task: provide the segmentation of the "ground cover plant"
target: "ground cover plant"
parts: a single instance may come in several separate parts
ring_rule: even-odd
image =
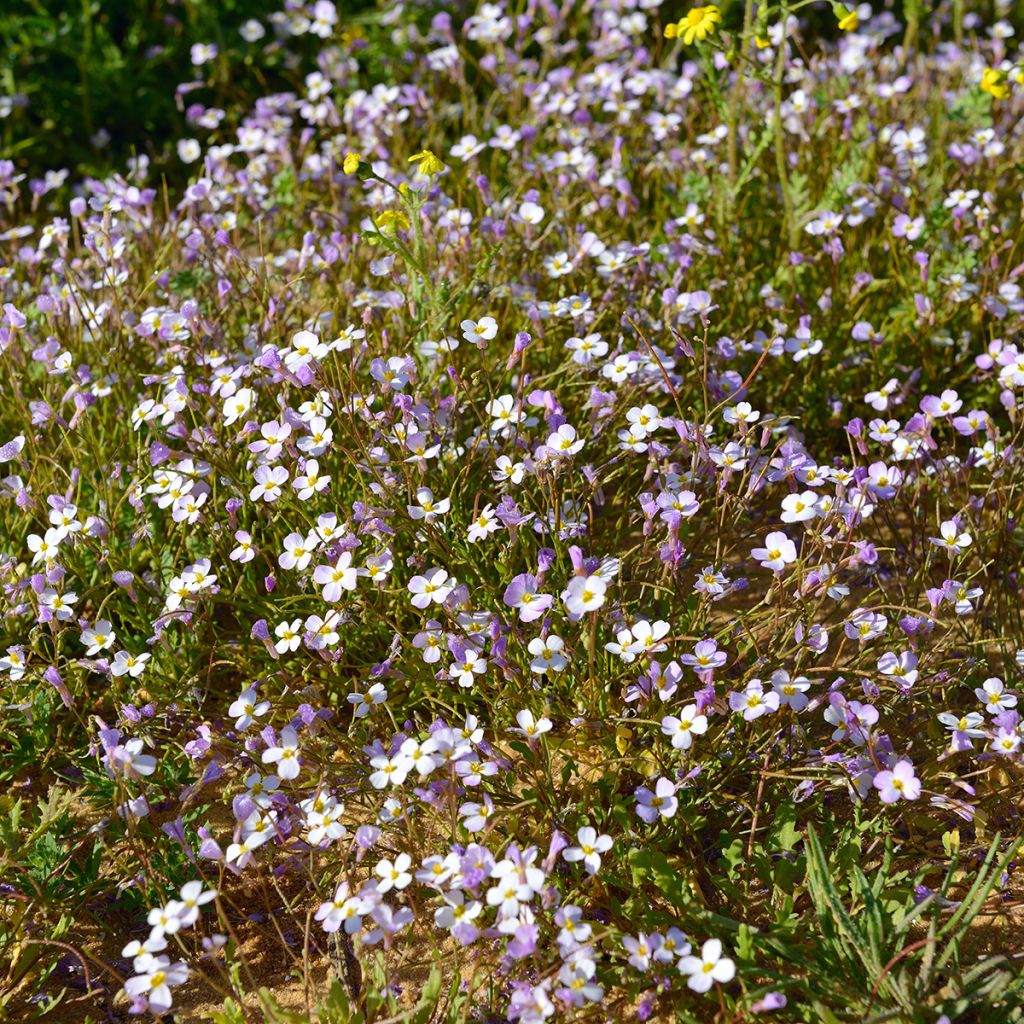
[[[0,1018],[13,1021],[472,1022],[572,1020],[1001,1022],[1024,1020],[1022,799],[1024,305],[1021,212],[1024,72],[1009,5],[658,4],[657,0],[386,5],[350,24],[343,9],[320,0],[232,26],[259,53],[290,68],[296,88],[221,108],[225,51],[198,37],[169,92],[184,98],[188,134],[169,142],[190,180],[181,188],[155,174],[144,138],[129,164],[104,176],[23,173],[16,159],[0,161],[0,671]]]

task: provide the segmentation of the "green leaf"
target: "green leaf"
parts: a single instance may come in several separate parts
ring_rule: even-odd
[[[422,989],[420,997],[411,1017],[411,1024],[428,1024],[436,1010],[441,991],[442,975],[440,968],[435,965]]]

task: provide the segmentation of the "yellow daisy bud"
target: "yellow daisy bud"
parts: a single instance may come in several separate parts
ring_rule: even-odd
[[[445,166],[441,160],[429,150],[424,150],[409,158],[409,163],[419,163],[418,171],[424,175],[431,175],[439,173],[445,170]]]
[[[400,229],[407,229],[411,226],[408,218],[404,212],[399,210],[386,210],[376,217],[374,223],[381,232],[385,234],[392,233]]]
[[[343,166],[344,173],[349,174],[354,174],[358,169],[361,159],[360,155],[352,151],[348,151],[344,159]]]

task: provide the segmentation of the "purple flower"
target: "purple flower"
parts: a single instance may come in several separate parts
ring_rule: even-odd
[[[517,609],[521,622],[531,622],[541,617],[551,606],[553,602],[552,595],[537,592],[539,585],[536,577],[528,573],[524,573],[515,577],[506,588],[503,597],[504,603],[511,608]]]
[[[710,676],[714,669],[724,666],[728,659],[726,653],[718,649],[717,643],[713,640],[703,640],[696,644],[692,654],[685,654],[680,657],[681,662],[694,668],[698,675],[705,676]]]
[[[767,1012],[783,1008],[787,1005],[787,999],[785,995],[779,992],[769,992],[750,1006],[750,1010],[755,1013]]]

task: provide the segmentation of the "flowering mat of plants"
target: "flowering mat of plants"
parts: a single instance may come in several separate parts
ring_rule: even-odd
[[[353,23],[321,0],[240,26],[249,54],[293,52],[295,88],[228,111],[203,106],[207,77],[228,74],[237,49],[197,40],[178,87],[189,132],[171,150],[192,177],[177,190],[142,156],[103,181],[62,170],[33,181],[1,162],[0,489],[2,736],[0,740],[0,1019],[107,1022],[142,1017],[238,1024],[608,1021],[999,1022],[1024,1020],[1022,794],[1024,306],[1021,207],[1024,74],[1009,3],[835,7],[803,0],[667,11],[651,0],[381,7]]]

